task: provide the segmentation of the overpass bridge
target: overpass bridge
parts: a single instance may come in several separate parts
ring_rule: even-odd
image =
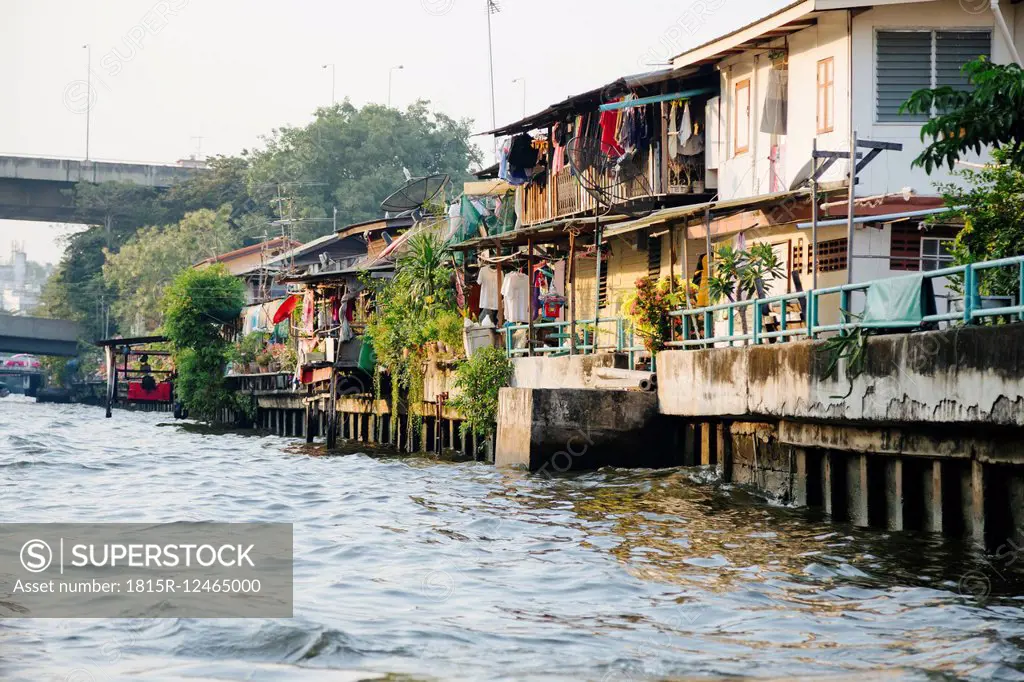
[[[29,353],[37,355],[47,355],[71,357],[77,355],[78,340],[81,330],[77,323],[67,321],[0,314],[0,353]]]
[[[0,156],[0,219],[54,222],[79,222],[84,217],[75,215],[72,195],[68,191],[78,182],[98,183],[121,182],[156,188],[165,188],[203,171],[200,167],[123,162],[93,161],[38,157]]]

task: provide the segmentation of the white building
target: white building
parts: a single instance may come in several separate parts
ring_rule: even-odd
[[[717,181],[719,201],[743,200],[790,189],[808,175],[813,143],[821,150],[848,152],[853,130],[859,139],[900,143],[903,151],[883,151],[858,174],[856,217],[902,213],[942,206],[935,184],[957,180],[944,167],[929,174],[911,164],[926,146],[920,139],[921,118],[898,114],[899,105],[916,89],[946,85],[967,86],[959,67],[983,53],[999,64],[1013,61],[1024,47],[1024,6],[976,0],[800,0],[756,22],[674,57],[673,68],[713,67],[720,74],[721,92],[707,107],[709,182]],[[924,232],[918,218],[893,222],[879,221],[859,224],[855,231],[852,280],[863,281],[935,267],[945,260],[945,242],[955,234],[955,227]],[[846,281],[846,266],[838,267],[847,251],[845,226],[837,225],[820,230],[822,261],[831,256],[832,264],[818,271],[820,287]],[[789,233],[789,258],[806,270],[813,259],[805,229]],[[822,181],[846,183],[849,162],[841,159],[822,176]],[[846,201],[834,201],[823,208],[822,219],[847,217]],[[778,241],[784,235],[777,229],[763,240]],[[999,15],[1005,19],[1006,30],[1001,30]]]

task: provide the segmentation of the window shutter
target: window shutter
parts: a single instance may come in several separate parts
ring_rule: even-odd
[[[928,115],[898,115],[899,108],[915,90],[931,87],[931,33],[926,31],[880,31],[876,33],[877,62],[876,66],[877,80],[877,121],[882,122],[900,122],[927,121]]]
[[[937,31],[936,36],[936,87],[951,86],[958,90],[970,90],[967,79],[960,71],[963,65],[981,55],[990,56],[991,48],[991,33],[987,31]]]

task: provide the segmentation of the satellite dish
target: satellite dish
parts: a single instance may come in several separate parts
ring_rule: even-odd
[[[583,189],[594,198],[598,205],[614,213],[635,217],[645,214],[654,207],[653,191],[647,179],[642,158],[635,152],[630,152],[603,142],[597,137],[578,136],[569,140],[566,147],[571,172]]]
[[[790,191],[794,191],[810,183],[811,175],[813,171],[813,161],[807,161],[796,174],[789,188]]]
[[[437,174],[409,180],[400,188],[385,199],[380,206],[382,210],[391,213],[399,213],[418,209],[438,195],[449,180],[449,176],[445,174]]]

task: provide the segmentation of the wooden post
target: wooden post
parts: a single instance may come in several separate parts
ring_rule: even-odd
[[[504,316],[504,308],[502,296],[503,280],[503,270],[502,265],[499,261],[496,265],[496,282],[498,293],[497,328],[500,329],[504,326],[505,321]],[[500,249],[497,249],[498,254],[500,254]]]
[[[326,446],[328,450],[332,449],[336,446],[337,430],[337,402],[336,398],[337,390],[337,371],[333,366],[331,369],[329,405],[329,410],[327,420],[327,429]]]
[[[116,368],[114,360],[114,351],[113,347],[108,345],[104,347],[105,355],[105,361],[107,372],[107,385],[106,418],[112,418],[112,409],[116,394]]]
[[[306,403],[305,419],[305,423],[304,427],[306,443],[308,444],[314,442],[314,416],[312,403]]]
[[[834,510],[832,477],[833,455],[829,450],[822,453],[821,462],[822,508],[826,515],[832,516]]]
[[[534,339],[534,320],[535,312],[534,308],[533,283],[534,252],[532,239],[528,239],[528,265],[527,270],[528,275],[529,306],[527,352],[528,357],[532,357],[533,353]]]
[[[670,291],[675,292],[674,288],[675,284],[674,279],[674,268],[676,257],[676,253],[674,233],[674,226],[669,228],[668,235],[670,243],[670,256],[669,269]]]
[[[711,432],[712,424],[705,422],[697,426],[700,430],[700,464],[703,466],[709,466],[711,463]]]
[[[847,458],[847,509],[850,521],[854,526],[866,527],[869,523],[868,500],[868,490],[869,484],[867,472],[867,456],[859,453],[848,453]]]

